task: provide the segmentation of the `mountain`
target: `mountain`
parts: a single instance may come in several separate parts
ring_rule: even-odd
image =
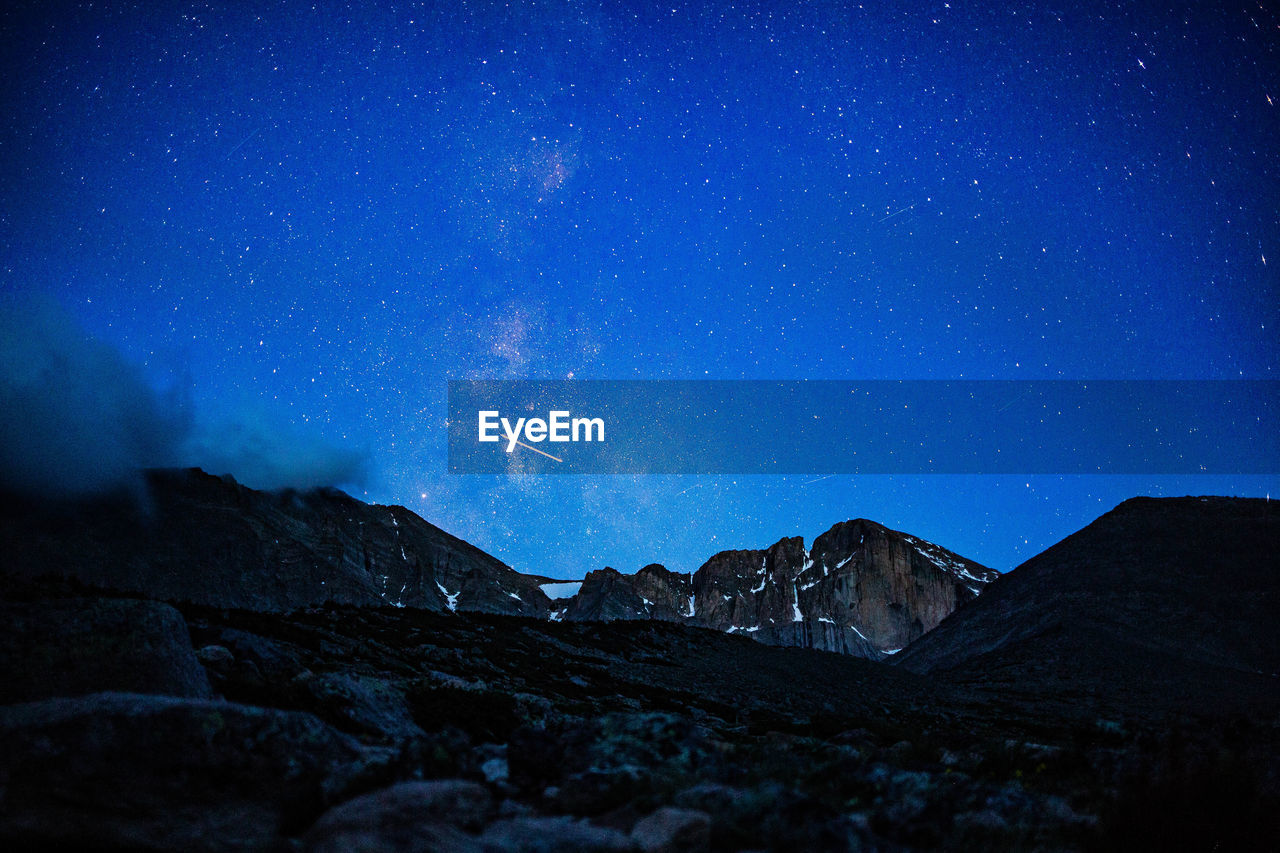
[[[567,585],[518,572],[487,553],[431,525],[404,507],[368,505],[334,489],[265,493],[192,469],[148,471],[149,505],[113,498],[44,507],[11,499],[0,523],[0,549],[9,556],[10,573],[30,578],[52,572],[93,585],[160,599],[264,611],[285,611],[324,603],[402,606],[434,611],[467,611],[581,621],[656,619],[748,635],[767,644],[821,649],[877,659],[906,646],[979,592],[996,573],[938,546],[862,519],[841,523],[817,538],[809,552],[800,537],[784,539],[766,550],[722,551],[691,575],[674,573],[654,563],[629,576],[608,568],[591,572],[569,598],[550,598]]]
[[[629,576],[609,568],[589,573],[574,596],[556,602],[551,618],[573,621],[596,621],[616,619],[658,619],[748,635],[767,644],[813,648],[878,659],[895,653],[933,628],[959,606],[977,597],[998,573],[943,548],[862,518],[837,524],[818,538],[807,552],[802,537],[785,538],[767,549],[722,551],[691,575],[673,573],[654,563]]]
[[[326,603],[405,606],[429,610],[461,610],[546,617],[551,602],[538,586],[547,579],[521,574],[485,552],[433,526],[403,507],[368,505],[334,489],[267,493],[247,488],[230,477],[215,477],[196,469],[147,471],[148,503],[115,497],[59,505],[39,505],[8,497],[0,523],[0,552],[5,553],[9,573],[30,577],[53,572],[89,584],[161,599],[265,611],[283,611]]]
[[[949,617],[893,660],[900,667],[1005,696],[1020,695],[1042,707],[1050,701],[1145,714],[1175,708],[1222,711],[1226,706],[1252,707],[1255,702],[1272,703],[1280,692],[1280,505],[1264,499],[1188,497],[1132,499],[993,582],[979,599]]]

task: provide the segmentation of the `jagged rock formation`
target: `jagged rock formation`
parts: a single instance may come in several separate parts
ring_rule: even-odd
[[[32,506],[11,498],[0,519],[0,551],[6,555],[7,571],[27,578],[54,573],[96,586],[143,594],[151,598],[266,611],[281,611],[328,602],[361,605],[387,604],[434,610],[464,610],[545,617],[551,604],[538,585],[547,580],[518,573],[489,554],[433,526],[403,507],[368,505],[334,489],[269,493],[246,488],[229,477],[215,477],[193,469],[148,471],[150,506],[139,506],[129,498],[104,498],[56,507]]]
[[[768,644],[816,648],[877,659],[895,653],[937,625],[960,605],[976,597],[998,573],[940,547],[862,518],[838,524],[819,537],[807,553],[802,537],[785,538],[766,550],[737,550],[718,553],[691,575],[676,574],[655,563],[628,577],[611,568],[589,573],[575,597],[560,605],[554,616],[572,621],[624,619],[660,619],[745,634]]]
[[[633,618],[635,613],[644,611],[646,605],[634,589],[628,578],[610,567],[587,574],[578,593],[569,599],[563,611],[553,614],[557,619],[562,616],[573,621],[604,621]]]
[[[1262,498],[1133,498],[1000,578],[983,596],[911,646],[894,663],[920,673],[945,676],[980,690],[1020,692],[1042,704],[1056,700],[1081,708],[1089,705],[1157,708],[1170,705],[1225,712],[1228,700],[1243,704],[1280,695],[1280,596],[1276,592],[1280,570],[1280,505]]]
[[[673,622],[685,621],[690,615],[691,583],[689,575],[671,572],[659,564],[649,564],[634,575],[624,575],[610,567],[588,573],[577,593],[565,602],[560,602],[561,609],[554,616],[572,621],[606,621],[620,619],[656,619]]]

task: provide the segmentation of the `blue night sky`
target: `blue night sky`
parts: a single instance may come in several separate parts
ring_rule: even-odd
[[[363,500],[402,504],[524,571],[571,578],[607,564],[629,572],[653,560],[689,572],[721,548],[762,547],[791,534],[811,539],[839,520],[867,516],[1006,571],[1133,494],[1280,494],[1280,476],[489,477],[445,473],[447,379],[917,379],[1280,378],[1280,16],[1262,4],[956,3],[617,4],[613,3],[25,3],[2,13],[4,120],[0,144],[0,306],[14,318],[36,303],[45,321],[8,323],[11,337],[54,326],[52,350],[100,352],[76,335],[92,335],[127,363],[158,401],[182,409],[180,451],[141,459],[227,469],[253,486],[337,481]]]

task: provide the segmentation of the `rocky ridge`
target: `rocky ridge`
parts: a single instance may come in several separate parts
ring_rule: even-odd
[[[674,573],[654,563],[629,576],[608,568],[589,573],[574,596],[555,601],[550,618],[574,621],[599,621],[615,619],[655,619],[743,634],[768,644],[821,649],[876,659],[894,654],[936,626],[960,605],[976,598],[998,573],[944,548],[865,519],[856,519],[838,524],[818,537],[809,551],[800,537],[786,538],[767,549],[721,551],[690,575]]]

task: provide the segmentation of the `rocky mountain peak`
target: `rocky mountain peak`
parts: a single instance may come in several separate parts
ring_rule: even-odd
[[[365,504],[336,489],[264,492],[245,487],[232,479],[190,469],[148,471],[148,505],[140,506],[130,498],[96,498],[54,508],[16,503],[0,520],[0,546],[10,557],[10,572],[31,577],[55,572],[97,586],[168,600],[262,611],[284,611],[327,603],[403,606],[436,611],[465,610],[545,617],[551,607],[536,578],[522,574],[474,546],[435,527],[404,507]]]
[[[632,575],[590,573],[564,617],[571,620],[620,619],[662,619],[743,634],[774,645],[799,645],[875,658],[892,654],[933,627],[964,602],[974,598],[997,573],[937,545],[861,518],[839,523],[818,537],[809,551],[802,537],[786,537],[766,549],[722,550],[691,575],[676,574],[653,564]]]

